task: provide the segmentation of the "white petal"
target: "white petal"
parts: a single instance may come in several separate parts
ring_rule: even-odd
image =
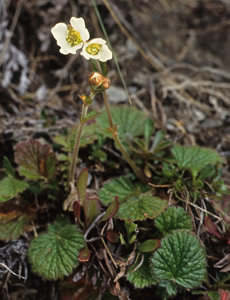
[[[89,60],[91,56],[85,51],[83,49],[80,53],[80,55],[81,55],[85,57],[85,59]]]
[[[77,32],[79,28],[83,27],[83,28],[85,27],[85,23],[83,18],[79,18],[73,17],[70,19],[70,23],[73,28],[74,28]]]
[[[67,24],[61,23],[56,24],[53,28],[52,26],[51,32],[56,40],[57,40],[57,44],[60,46],[61,46],[60,43],[65,40],[66,42],[66,38],[68,34],[68,29],[66,25]]]
[[[73,17],[70,19],[70,23],[73,28],[78,32],[80,33],[81,38],[83,41],[87,41],[89,39],[89,35],[90,36],[88,31],[85,26],[85,22],[83,18],[77,18]]]
[[[96,60],[100,60],[100,61],[104,62],[108,60],[112,59],[112,53],[111,51],[106,44],[106,41],[100,38],[95,38],[97,39],[93,39],[88,42],[84,43],[84,45],[80,54],[82,55],[88,60],[91,58]],[[99,52],[95,55],[89,54],[86,50],[86,49],[90,44],[94,44],[93,43],[99,44],[102,45],[102,46]]]
[[[69,54],[69,52],[67,48],[62,48],[64,47],[60,48],[60,50],[59,50],[61,54],[65,55]]]
[[[93,39],[89,41],[86,43],[88,45],[86,47],[93,43],[99,44],[102,45],[106,44],[106,41],[104,39],[100,38],[96,38],[94,39]]]
[[[112,59],[112,53],[110,49],[109,49],[107,45],[103,45],[100,50],[99,54],[99,58],[98,59],[103,62],[107,61],[108,60]]]

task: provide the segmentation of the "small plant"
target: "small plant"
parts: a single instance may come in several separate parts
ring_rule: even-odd
[[[166,138],[166,131],[155,131],[153,120],[134,107],[110,107],[106,91],[110,86],[108,75],[107,61],[112,59],[112,52],[102,38],[89,39],[89,33],[82,18],[71,17],[69,25],[58,23],[51,30],[63,55],[74,54],[79,50],[81,55],[91,63],[92,70],[89,75],[89,93],[81,94],[82,107],[80,121],[72,128],[68,128],[55,137],[52,145],[43,140],[32,139],[17,143],[14,148],[14,160],[17,165],[17,170],[5,156],[3,163],[5,172],[0,182],[0,202],[6,204],[6,214],[0,221],[0,239],[6,241],[17,239],[26,231],[30,238],[33,234],[28,251],[28,259],[34,273],[46,280],[59,280],[61,294],[65,296],[66,275],[70,278],[72,295],[78,290],[92,289],[98,297],[106,289],[114,296],[128,295],[126,287],[131,284],[136,290],[152,286],[152,293],[166,299],[181,293],[185,294],[191,291],[206,295],[208,290],[214,293],[229,287],[226,280],[214,266],[206,250],[207,243],[213,243],[212,238],[208,241],[201,235],[205,232],[214,235],[222,243],[229,243],[224,211],[214,203],[214,195],[224,195],[225,189],[220,177],[223,160],[214,150],[193,146],[174,145]],[[112,177],[96,191],[88,188],[90,179],[88,168],[79,168],[79,148],[84,148],[89,158],[84,159],[89,165],[94,158]],[[99,92],[103,94],[105,110],[99,114],[88,110]],[[43,224],[37,228],[36,224],[41,214],[49,224],[46,232]],[[216,219],[223,223],[225,237],[218,233]],[[108,159],[110,153],[106,153],[105,144],[117,155]],[[47,211],[57,212],[51,217],[44,213],[44,203]],[[82,278],[86,278],[83,284],[79,285]],[[12,200],[12,206],[7,207],[8,202]]]

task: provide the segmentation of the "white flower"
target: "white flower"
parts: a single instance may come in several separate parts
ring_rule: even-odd
[[[60,46],[60,53],[66,55],[70,53],[72,54],[76,54],[76,51],[82,47],[84,42],[86,42],[89,38],[89,33],[85,26],[85,23],[83,18],[78,18],[72,17],[70,20],[70,25],[66,25],[65,23],[59,23],[54,26],[51,30],[51,32],[57,41],[58,46]]]
[[[106,41],[101,38],[96,38],[84,43],[82,50],[80,54],[83,55],[88,61],[90,58],[104,62],[108,60],[112,59],[112,53],[111,51],[106,44]]]

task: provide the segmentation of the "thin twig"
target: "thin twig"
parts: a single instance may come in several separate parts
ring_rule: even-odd
[[[22,279],[26,280],[26,278],[25,277],[18,274],[12,271],[8,266],[3,263],[0,263],[0,265],[4,267],[6,269],[12,274],[16,276],[20,279]]]
[[[92,239],[88,240],[87,237],[90,231],[96,226],[97,222],[99,222],[99,221],[106,213],[106,211],[103,212],[97,216],[91,224],[86,231],[84,235],[84,238],[86,242],[92,242]],[[101,239],[99,238],[101,237],[97,238],[97,239]]]

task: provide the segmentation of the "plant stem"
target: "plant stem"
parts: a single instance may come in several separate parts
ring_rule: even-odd
[[[138,178],[140,178],[141,181],[146,182],[146,180],[144,174],[141,170],[141,169],[137,167],[135,163],[129,156],[129,155],[126,150],[123,146],[119,138],[117,130],[114,133],[115,127],[112,118],[112,116],[109,101],[106,91],[105,89],[102,93],[106,110],[110,126],[113,131],[113,138],[122,154],[127,162],[130,166]],[[97,67],[99,72],[102,73],[102,70],[99,61],[96,61]]]
[[[112,117],[110,106],[108,98],[108,97],[105,89],[102,94],[103,94],[103,97],[106,110],[109,122],[111,128],[115,127],[114,126],[113,122]]]
[[[87,115],[88,105],[84,105],[83,103],[82,108],[82,109],[80,121],[77,131],[74,147],[73,152],[72,159],[70,167],[69,176],[69,183],[71,188],[71,190],[74,185],[74,179],[76,167],[76,163],[78,158],[78,154],[80,146],[81,137],[84,124],[82,121],[84,120]]]
[[[137,167],[135,163],[129,156],[127,152],[123,146],[120,140],[117,132],[113,134],[113,136],[114,140],[125,159],[132,169],[136,175],[142,182],[146,182],[146,179],[143,172],[142,172],[140,168]]]

